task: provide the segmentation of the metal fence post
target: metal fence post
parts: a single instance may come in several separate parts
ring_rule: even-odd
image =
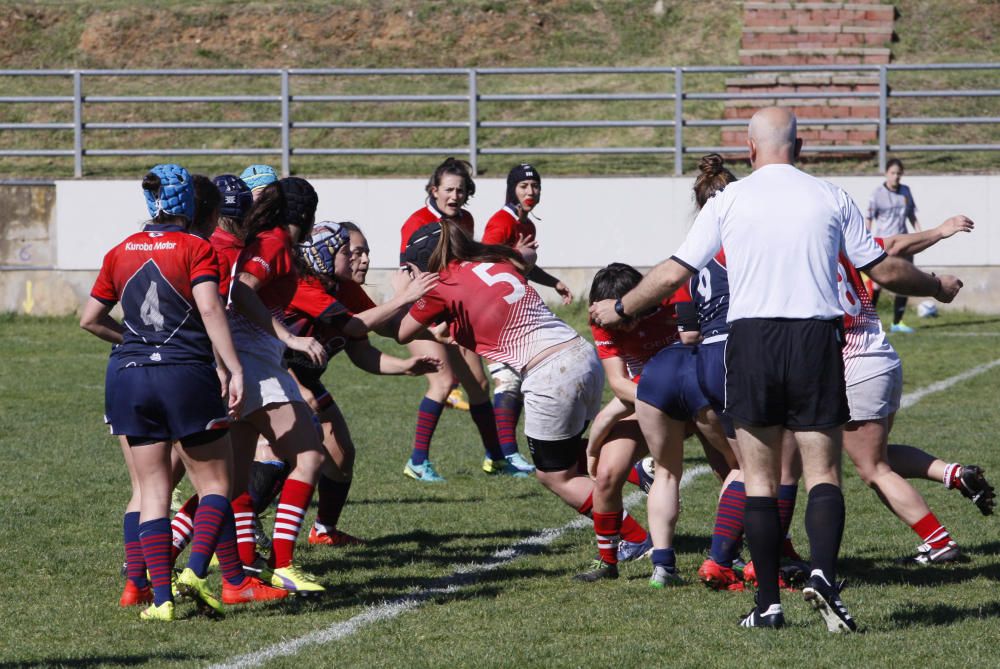
[[[879,69],[879,114],[878,137],[879,146],[878,153],[879,170],[882,174],[886,171],[887,153],[887,126],[888,88],[887,75],[888,71],[886,65],[881,65]]]
[[[83,136],[82,113],[82,76],[80,71],[73,71],[73,94],[74,98],[73,107],[74,141],[74,176],[80,179],[83,175]]]
[[[681,67],[674,67],[675,82],[674,131],[674,173],[677,177],[683,174],[683,74]]]
[[[291,151],[290,140],[290,106],[289,83],[289,73],[287,69],[283,69],[280,76],[281,78],[281,171],[284,178],[290,176],[290,155]]]
[[[472,175],[478,175],[478,103],[477,72],[474,68],[468,71],[469,83],[469,160],[472,170]]]

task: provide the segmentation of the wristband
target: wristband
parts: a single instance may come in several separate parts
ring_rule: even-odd
[[[630,320],[630,317],[626,314],[621,298],[620,298],[615,301],[614,308],[615,312],[624,320]]]

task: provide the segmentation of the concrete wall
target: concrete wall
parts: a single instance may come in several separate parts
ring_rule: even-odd
[[[60,181],[46,185],[0,185],[0,296],[0,310],[52,314],[72,312],[85,299],[105,251],[122,238],[140,228],[147,215],[137,181]],[[538,210],[539,263],[567,282],[577,295],[585,295],[595,268],[616,260],[647,268],[671,254],[681,242],[694,217],[690,178],[553,178],[544,180],[543,198]],[[947,241],[919,256],[918,263],[925,268],[951,268],[968,283],[956,306],[1000,314],[1000,225],[1000,176],[906,177],[916,197],[919,217],[924,225],[935,225],[954,213],[964,213],[977,222],[977,231]],[[342,180],[320,179],[313,181],[321,198],[317,219],[354,220],[366,231],[372,251],[373,268],[392,268],[397,262],[401,222],[422,203],[423,181],[418,179],[374,179]],[[499,179],[480,179],[469,207],[477,220],[477,236],[503,199],[505,184]],[[880,179],[867,177],[831,177],[864,207]],[[385,286],[384,272],[372,272],[373,293]]]

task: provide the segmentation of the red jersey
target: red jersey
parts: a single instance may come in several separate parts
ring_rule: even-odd
[[[402,227],[400,253],[404,252],[411,236],[420,228],[425,225],[438,221],[442,218],[442,214],[429,202],[425,206],[411,214]],[[474,235],[474,220],[472,214],[466,210],[461,209],[458,219],[458,224],[472,239]]]
[[[116,347],[113,358],[123,366],[134,365],[211,363],[214,359],[211,342],[206,332],[193,297],[193,286],[206,281],[219,282],[219,269],[216,254],[206,240],[184,231],[180,226],[149,224],[142,232],[131,235],[105,255],[100,272],[91,291],[92,298],[110,306],[120,302],[123,310],[125,328],[123,345]]]
[[[439,274],[439,284],[411,307],[409,314],[422,324],[429,325],[446,318],[450,323],[451,336],[461,345],[492,361],[506,363],[520,373],[535,356],[544,350],[577,337],[576,331],[554,315],[513,264],[506,262],[464,262],[454,261]]]
[[[686,290],[679,290],[669,300],[665,300],[654,312],[638,320],[633,327],[627,330],[606,330],[592,323],[590,326],[599,358],[606,359],[617,357],[624,359],[629,378],[636,379],[641,374],[644,364],[661,349],[677,341],[679,337],[674,304],[678,302],[691,300]]]
[[[284,310],[291,301],[297,288],[298,278],[295,270],[290,236],[287,230],[277,227],[259,234],[241,253],[236,263],[233,273],[234,280],[240,273],[245,272],[257,278],[260,283],[257,293],[260,299],[275,318],[283,322]],[[239,351],[257,350],[280,358],[285,347],[282,343],[234,310],[230,309],[230,323],[235,345]]]
[[[841,307],[844,311],[845,341],[843,349],[846,382],[849,386],[885,373],[901,364],[898,355],[889,342],[859,272],[845,255],[840,253],[837,277]],[[875,238],[876,243],[884,248],[884,239]]]
[[[482,243],[502,245],[513,248],[519,236],[536,236],[536,227],[530,219],[521,223],[514,210],[507,205],[494,214],[488,221],[482,239]]]
[[[209,240],[217,254],[220,267],[220,275],[219,290],[224,299],[228,299],[229,290],[234,268],[243,248],[243,242],[232,234],[217,226]]]
[[[324,346],[329,358],[342,351],[351,339],[364,340],[367,336],[352,338],[342,331],[342,324],[353,315],[376,306],[360,286],[352,282],[339,283],[334,294],[327,292],[322,283],[314,277],[303,277],[299,282],[296,293],[285,314],[285,320],[290,331],[299,336],[312,336]],[[285,357],[295,366],[316,367],[297,351],[294,355]]]

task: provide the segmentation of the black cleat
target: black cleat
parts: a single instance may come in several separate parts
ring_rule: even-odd
[[[785,621],[782,608],[780,604],[772,604],[765,612],[761,613],[756,605],[741,621],[740,626],[748,628],[762,628],[779,629],[785,626]]]
[[[975,465],[967,465],[962,467],[958,482],[956,486],[963,496],[971,500],[977,507],[983,515],[992,515],[996,504],[994,489],[985,478],[983,469]]]
[[[602,560],[595,560],[590,571],[584,572],[573,577],[573,580],[581,582],[594,582],[607,579],[613,580],[618,578],[619,574],[616,564],[607,563]]]
[[[841,600],[839,594],[844,586],[843,582],[838,586],[834,586],[829,583],[819,570],[814,570],[803,589],[804,599],[812,605],[815,610],[819,612],[827,626],[828,631],[836,633],[857,631],[857,625],[848,612]]]

